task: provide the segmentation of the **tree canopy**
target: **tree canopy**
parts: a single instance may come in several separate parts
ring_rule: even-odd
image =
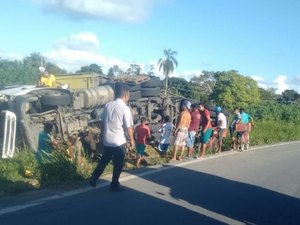
[[[249,105],[254,104],[260,101],[260,94],[258,86],[255,80],[251,78],[240,75],[237,71],[232,70],[225,72],[217,72],[215,76],[216,82],[214,89],[210,96],[210,98],[220,105],[225,106],[230,109],[232,109],[236,106],[245,108]]]
[[[93,73],[97,73],[103,75],[103,72],[101,66],[98,65],[94,63],[92,64],[81,67],[81,69],[76,72],[80,73],[84,72]]]

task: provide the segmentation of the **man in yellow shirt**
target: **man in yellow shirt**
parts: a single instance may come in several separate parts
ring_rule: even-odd
[[[56,84],[61,85],[62,88],[66,88],[69,86],[62,83],[56,81],[56,79],[54,75],[48,73],[48,71],[46,71],[44,67],[40,67],[39,69],[41,73],[39,79],[37,83],[37,86],[42,87],[56,87],[55,83]]]
[[[41,75],[38,86],[42,86],[53,87],[55,85],[56,81],[56,79],[54,75],[50,74],[46,71]]]

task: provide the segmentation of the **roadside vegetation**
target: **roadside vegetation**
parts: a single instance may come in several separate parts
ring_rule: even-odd
[[[244,76],[234,70],[218,72],[208,71],[203,71],[201,75],[196,74],[189,82],[182,78],[169,77],[170,73],[179,65],[174,56],[178,53],[169,49],[164,51],[164,58],[159,59],[159,65],[166,77],[164,84],[168,91],[176,95],[192,100],[193,102],[202,101],[214,105],[218,104],[226,110],[231,112],[236,107],[242,107],[254,118],[255,124],[250,136],[250,141],[251,145],[261,145],[300,140],[300,96],[295,90],[286,90],[280,94],[276,94],[276,90],[260,88],[252,78]],[[96,165],[96,163],[85,158],[78,158],[72,161],[64,151],[56,152],[50,156],[50,160],[46,161],[39,165],[35,159],[34,154],[30,149],[22,149],[16,153],[15,157],[11,159],[0,159],[0,196],[15,195],[26,191],[47,188],[55,188],[65,184],[85,180],[89,177]],[[37,53],[34,53],[20,61],[13,61],[5,60],[0,58],[0,86],[3,87],[7,85],[18,84],[34,84],[37,76],[37,68],[39,67],[42,56]],[[147,155],[142,164],[145,166],[161,164],[168,161],[170,156],[162,158],[153,147],[148,146],[146,150]],[[126,73],[138,75],[142,69],[137,65],[133,64],[127,71],[123,71],[116,65],[112,66],[108,71],[107,76],[117,76]],[[100,66],[94,64],[82,67],[78,72],[94,72],[104,75]],[[47,63],[47,68],[49,72],[55,74],[62,73],[66,73],[66,71],[51,63]],[[134,169],[134,153],[130,153],[126,159],[125,170],[129,170]],[[224,142],[224,150],[230,150],[230,139],[228,136]],[[108,166],[105,173],[110,173],[112,166]],[[153,75],[153,68],[148,74]],[[173,66],[168,69],[168,65]],[[166,65],[162,64],[166,61]]]

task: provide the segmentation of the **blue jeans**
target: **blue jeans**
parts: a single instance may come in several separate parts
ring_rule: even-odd
[[[92,174],[92,175],[91,179],[95,181],[100,177],[103,172],[110,161],[112,160],[113,164],[113,174],[112,178],[111,185],[112,188],[116,188],[120,185],[119,180],[120,175],[122,171],[124,164],[125,155],[126,151],[125,144],[117,147],[104,146],[103,149],[103,154],[97,165],[97,166]]]

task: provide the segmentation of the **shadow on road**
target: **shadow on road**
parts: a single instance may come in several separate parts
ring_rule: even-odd
[[[37,207],[33,207],[0,216],[1,225],[10,224],[42,224],[46,225],[61,224],[125,224],[152,225],[167,224],[178,225],[203,224],[207,225],[218,224],[231,224],[217,217],[202,213],[196,210],[202,208],[214,214],[247,224],[276,224],[281,225],[300,224],[300,199],[296,198],[257,186],[209,174],[167,164],[159,173],[150,173],[154,168],[137,171],[150,174],[144,175],[139,179],[126,181],[122,183],[129,188],[125,192],[115,193],[109,192],[108,186],[68,197],[46,202]],[[171,195],[171,200],[164,199],[164,195]],[[137,170],[131,172],[136,175]],[[162,192],[162,186],[166,192]]]

